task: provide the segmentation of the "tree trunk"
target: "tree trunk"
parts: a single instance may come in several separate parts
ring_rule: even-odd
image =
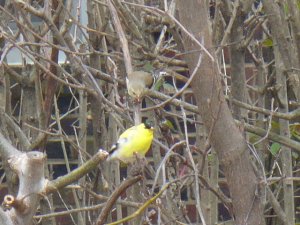
[[[246,85],[245,62],[245,46],[241,45],[241,41],[244,38],[243,33],[243,27],[241,26],[244,22],[244,16],[241,11],[241,7],[237,7],[237,14],[232,26],[230,33],[230,43],[232,43],[229,48],[230,50],[230,65],[231,73],[230,71],[231,81],[231,93],[233,98],[243,102],[247,102],[246,99],[246,94],[247,90]],[[240,120],[242,119],[247,120],[247,111],[235,105],[232,105],[233,117]]]
[[[235,224],[264,224],[263,211],[263,206],[259,196],[255,195],[259,193],[258,186],[258,181],[255,175],[250,159],[249,150],[241,132],[235,124],[232,116],[224,97],[217,66],[206,53],[202,52],[203,56],[201,65],[193,82],[192,87],[203,122],[207,130],[211,135],[210,139],[212,146],[216,151],[221,164],[224,168],[224,172],[228,183],[232,200],[235,219]],[[211,32],[209,28],[209,19],[208,10],[205,0],[199,0],[197,1],[178,1],[178,5],[179,15],[181,22],[197,40],[202,40],[206,48],[212,50],[212,41]],[[193,50],[200,49],[200,47],[186,35],[183,35],[183,42],[186,52]],[[186,60],[191,72],[195,67],[198,60],[197,53],[186,55]]]

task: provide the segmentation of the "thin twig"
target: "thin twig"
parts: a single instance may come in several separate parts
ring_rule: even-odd
[[[116,10],[111,0],[107,0],[107,2],[109,9],[111,13],[113,23],[120,40],[123,53],[124,57],[124,61],[127,74],[131,73],[133,71],[132,66],[131,58],[128,46],[128,42],[127,40],[124,32],[119,18]]]
[[[111,223],[106,224],[108,225],[115,225],[123,223],[128,221],[136,217],[142,213],[146,208],[162,195],[163,192],[168,188],[171,183],[169,183],[162,187],[162,188],[156,195],[144,203],[139,209],[129,216],[126,217],[118,221]],[[103,225],[101,224],[96,224],[99,225]]]
[[[158,12],[159,14],[168,16],[171,19],[176,23],[187,36],[191,38],[191,40],[195,42],[209,57],[212,61],[213,63],[215,60],[214,58],[210,53],[204,46],[204,45],[199,42],[184,26],[172,15],[168,12],[166,12],[154,7],[142,5],[134,3],[128,2],[123,2],[126,4],[132,5],[138,7],[150,9],[154,11],[154,12]]]
[[[113,205],[124,191],[131,186],[143,178],[141,177],[143,176],[139,175],[134,177],[133,177],[126,180],[116,189],[110,197],[98,218],[95,224],[96,225],[103,225],[105,222]]]
[[[272,113],[271,114],[269,118],[268,128],[266,133],[265,136],[260,139],[254,143],[253,142],[253,146],[257,145],[258,144],[264,140],[268,137],[270,130],[271,132],[272,125],[272,121],[273,113]],[[273,112],[274,102],[274,98],[272,98],[271,101],[271,112],[272,112]]]
[[[146,108],[147,111],[150,110],[161,108],[166,104],[170,102],[180,95],[186,90],[193,80],[197,73],[202,61],[202,55],[200,52],[197,63],[191,75],[188,80],[182,88],[174,94],[174,95],[163,102],[152,107],[150,107]]]

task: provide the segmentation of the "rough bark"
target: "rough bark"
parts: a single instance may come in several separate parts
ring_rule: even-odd
[[[245,47],[241,43],[243,39],[243,29],[242,25],[245,17],[241,11],[241,7],[237,6],[237,11],[235,17],[230,34],[230,59],[231,59],[230,63],[231,73],[230,72],[231,80],[231,93],[233,98],[246,103],[246,90],[247,92],[246,86],[245,63]],[[233,115],[235,119],[247,119],[247,114],[246,110],[234,105],[232,107],[233,111]],[[236,1],[235,4],[239,4]]]
[[[192,88],[195,96],[200,113],[207,131],[212,130],[210,140],[213,147],[216,151],[221,164],[224,168],[224,172],[228,183],[232,200],[235,219],[235,224],[264,224],[263,211],[263,206],[258,196],[256,196],[258,187],[257,182],[258,182],[251,164],[249,150],[241,132],[235,124],[224,97],[216,63],[211,60],[207,55],[203,53],[202,63],[192,84]],[[207,49],[212,49],[212,41],[211,32],[209,28],[209,17],[207,12],[206,1],[202,0],[196,1],[178,1],[178,8],[181,23],[194,35],[197,40],[202,40]],[[185,51],[195,50],[201,48],[186,36],[183,37]],[[189,54],[186,58],[190,70],[194,69],[198,60],[196,54]]]

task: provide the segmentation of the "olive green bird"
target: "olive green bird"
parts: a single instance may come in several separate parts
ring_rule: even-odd
[[[138,102],[140,102],[144,96],[145,95],[146,95],[148,90],[152,85],[154,81],[154,78],[152,74],[147,72],[141,71],[134,71],[130,73],[129,73],[126,79],[128,94],[132,97]]]

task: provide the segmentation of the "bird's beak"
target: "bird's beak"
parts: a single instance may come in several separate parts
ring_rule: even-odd
[[[139,96],[137,96],[136,101],[136,103],[141,103],[142,98]]]

